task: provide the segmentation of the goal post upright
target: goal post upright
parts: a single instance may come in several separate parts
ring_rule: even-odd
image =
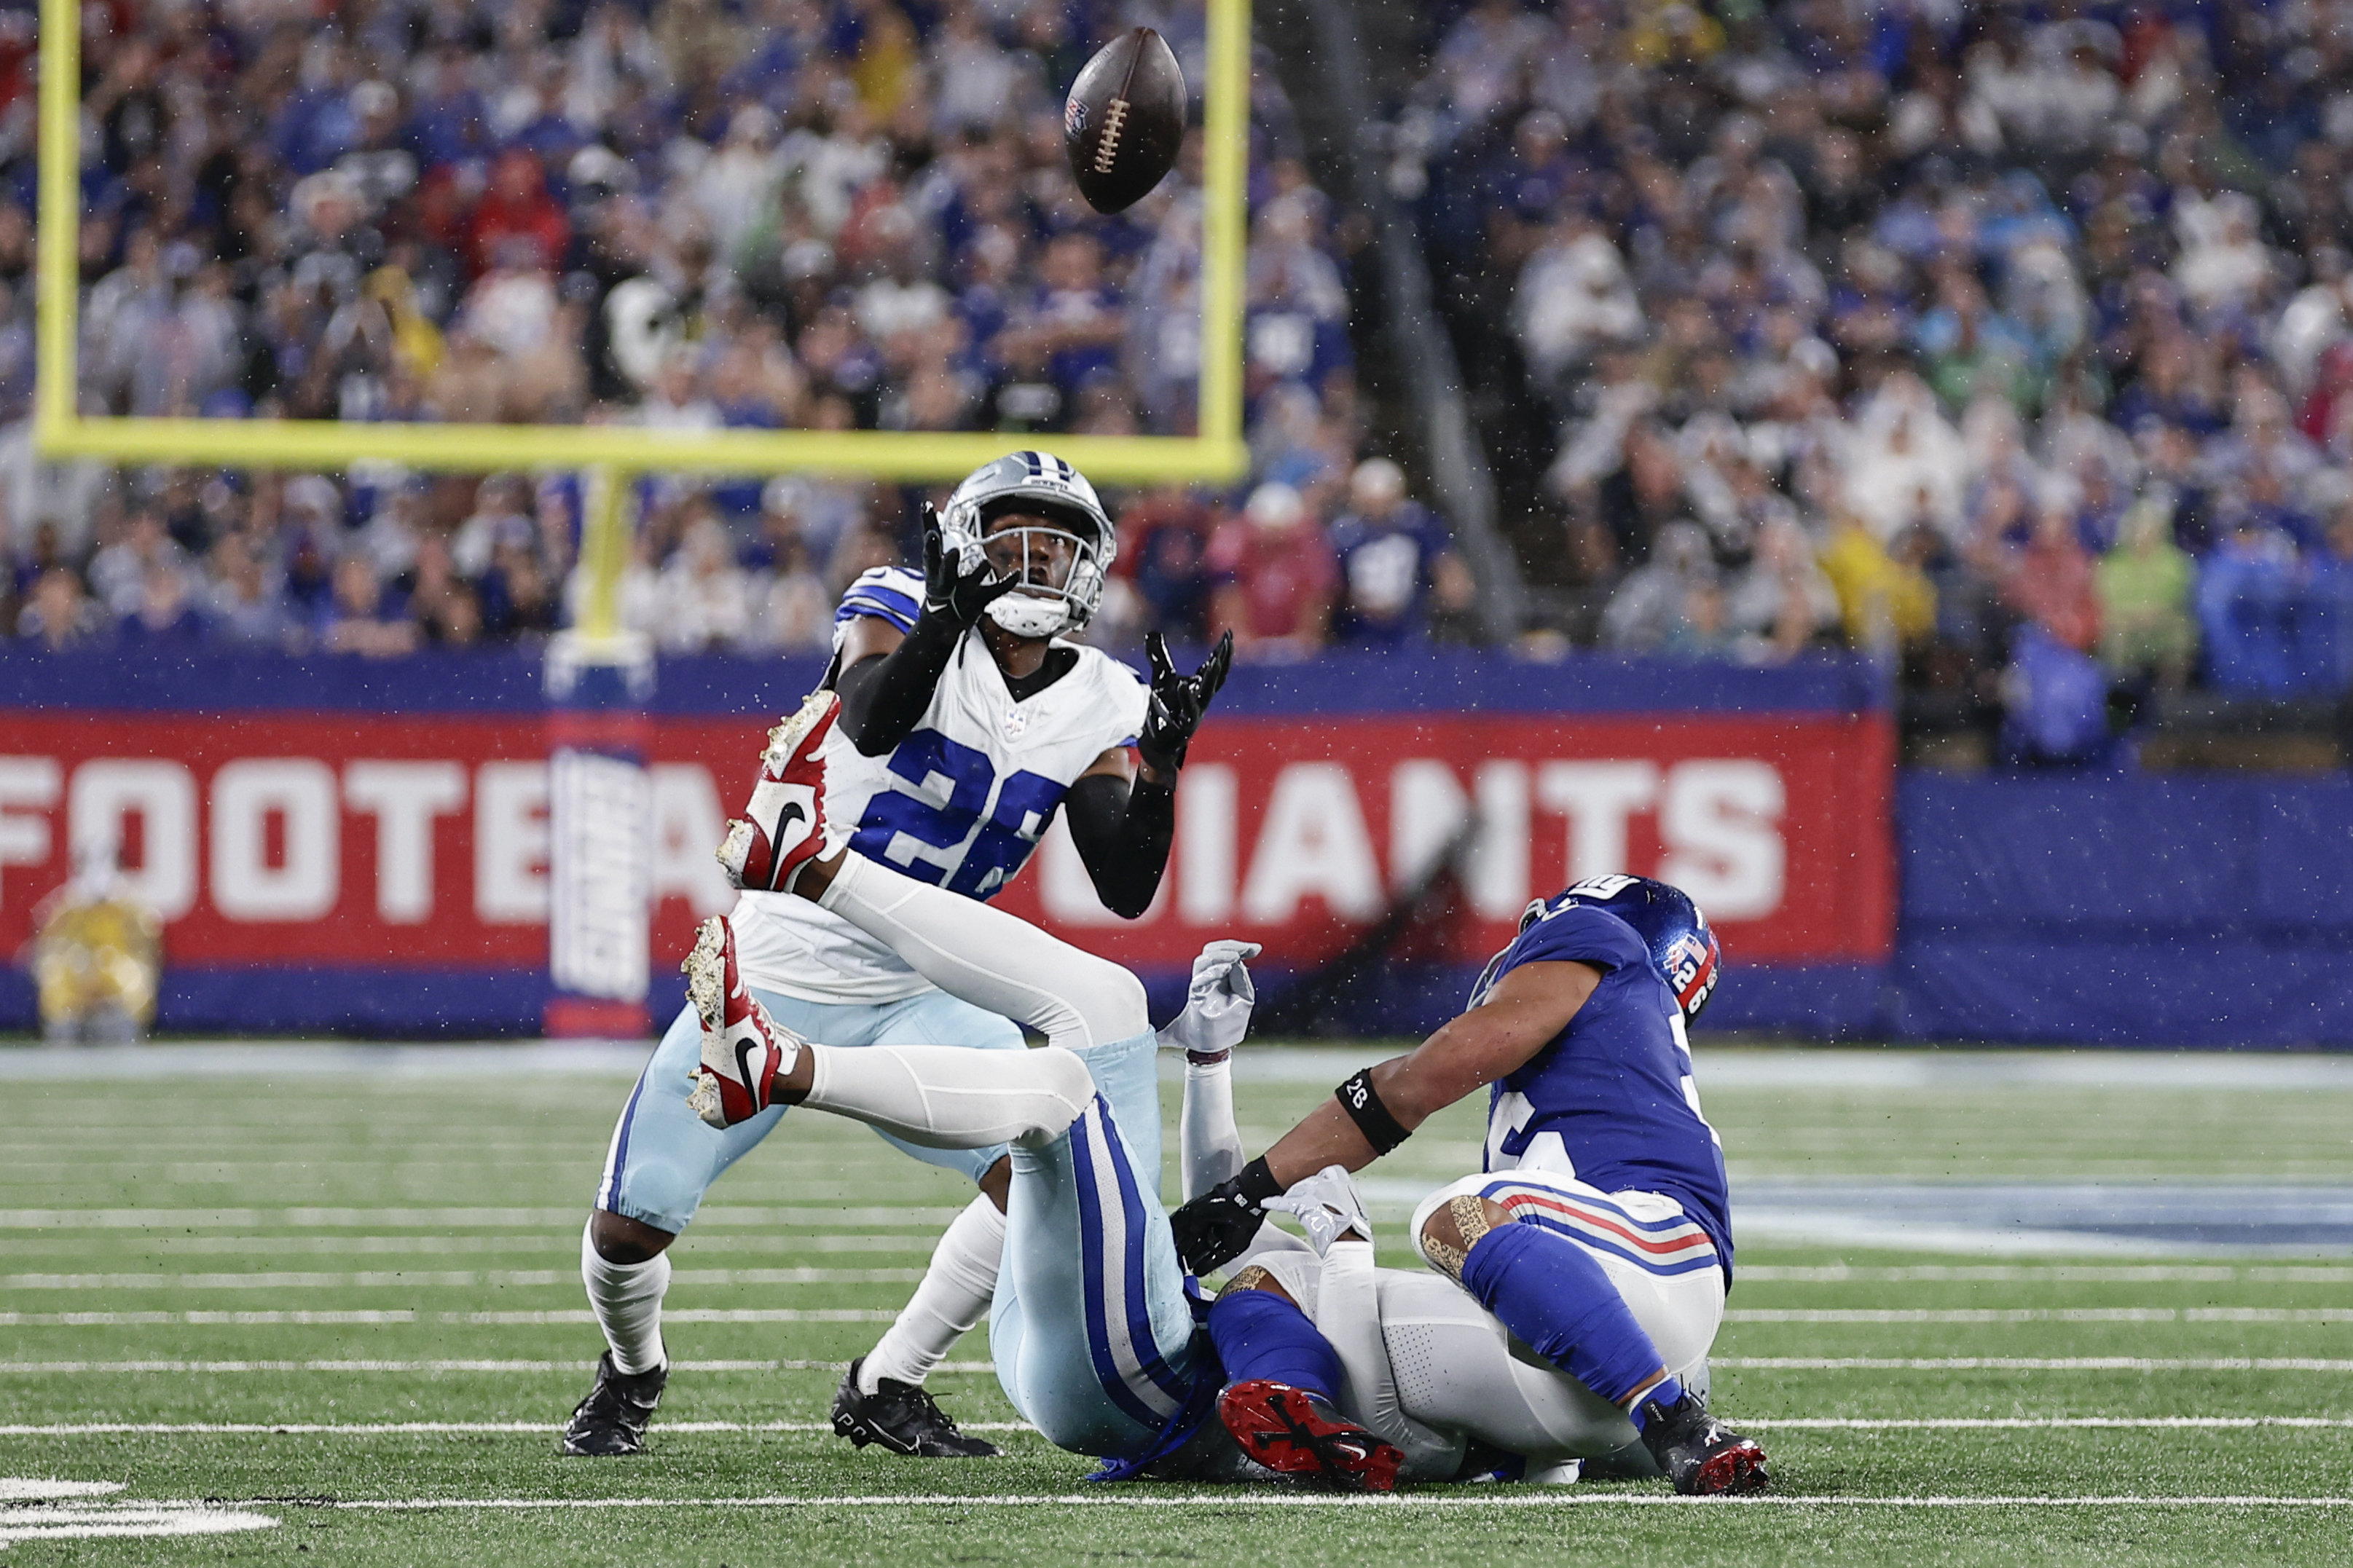
[[[80,410],[77,360],[79,297],[81,0],[40,0],[35,447],[43,458],[299,471],[338,470],[366,461],[457,473],[512,469],[578,473],[582,489],[579,595],[574,626],[550,640],[545,670],[549,786],[550,987],[542,1024],[550,1035],[640,1036],[646,1032],[651,852],[648,769],[655,666],[649,639],[624,626],[620,591],[633,554],[630,504],[642,475],[762,475],[795,472],[916,483],[955,480],[1034,437],[1022,433],[770,430],[671,431],[630,425],[519,426],[90,416]],[[1206,0],[1207,63],[1203,99],[1199,295],[1201,343],[1193,433],[1180,436],[1052,436],[1052,448],[1102,485],[1229,481],[1247,472],[1243,376],[1251,0]]]
[[[62,455],[53,445],[78,423],[78,308],[80,210],[79,147],[79,0],[40,0],[37,122],[38,139],[36,257],[36,367],[34,409],[36,446],[51,455]]]

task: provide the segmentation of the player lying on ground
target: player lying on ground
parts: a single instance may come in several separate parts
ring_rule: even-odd
[[[1647,878],[1609,877],[1584,881],[1528,909],[1515,940],[1487,966],[1466,1010],[1411,1052],[1355,1075],[1257,1161],[1178,1210],[1173,1224],[1187,1268],[1203,1274],[1238,1258],[1257,1237],[1268,1200],[1327,1166],[1356,1171],[1402,1142],[1429,1115],[1486,1086],[1491,1108],[1482,1172],[1429,1195],[1413,1216],[1414,1244],[1432,1267],[1456,1279],[1524,1343],[1626,1411],[1682,1491],[1709,1493],[1762,1490],[1767,1479],[1761,1449],[1707,1415],[1703,1395],[1682,1381],[1701,1370],[1721,1317],[1733,1260],[1722,1147],[1700,1111],[1685,1028],[1714,990],[1720,955],[1713,931],[1682,891]]]
[[[1166,862],[1177,774],[1191,734],[1225,675],[1227,644],[1193,677],[1178,677],[1155,641],[1150,690],[1122,665],[1060,635],[1083,626],[1097,605],[1117,540],[1089,481],[1051,454],[1022,451],[981,468],[956,488],[943,516],[926,518],[924,572],[878,568],[853,584],[837,614],[834,659],[825,684],[841,695],[840,719],[824,743],[837,817],[862,851],[971,900],[989,897],[1019,870],[1059,805],[1103,902],[1131,919],[1150,906]],[[721,1132],[683,1109],[699,1058],[700,1032],[691,1007],[673,1021],[619,1116],[583,1245],[582,1275],[608,1349],[563,1439],[569,1454],[636,1453],[668,1375],[659,1314],[670,1271],[666,1252],[717,1178],[775,1129],[781,1109]],[[733,881],[745,889],[733,915],[744,974],[776,1019],[841,1047],[923,1042],[1018,1051],[1023,1041],[1012,1022],[937,991],[878,942],[809,903],[775,891],[777,858],[809,829],[808,807],[775,776],[805,737],[777,730],[747,814],[722,853]],[[925,1277],[896,1322],[846,1376],[834,1402],[835,1428],[856,1442],[934,1457],[994,1454],[992,1445],[959,1433],[922,1386],[928,1373],[987,1309],[996,1284],[1009,1167],[1004,1149],[920,1147],[900,1143],[918,1158],[967,1173],[983,1191],[941,1237]]]
[[[1215,1391],[1224,1425],[1252,1456],[1275,1468],[1387,1485],[1401,1456],[1331,1403],[1345,1384],[1370,1407],[1396,1405],[1369,1258],[1328,1243],[1362,1222],[1323,1226],[1327,1260],[1314,1275],[1295,1262],[1260,1265],[1258,1288],[1245,1276],[1206,1313],[1214,1358],[1198,1343],[1166,1224],[1138,1173],[1157,1172],[1158,1111],[1140,986],[1130,974],[1003,913],[962,904],[851,854],[817,859],[795,888],[883,941],[942,988],[1040,1027],[1050,1047],[1024,1059],[986,1058],[953,1049],[902,1048],[848,1054],[799,1040],[778,1029],[733,972],[727,923],[708,921],[688,969],[706,1034],[698,1112],[722,1124],[741,1121],[772,1102],[801,1103],[864,1120],[919,1142],[1012,1135],[1016,1157],[1007,1258],[991,1326],[1000,1380],[1016,1406],[1058,1445],[1121,1460],[1117,1473],[1211,1458],[1193,1436]],[[1452,1429],[1415,1435],[1409,1420],[1391,1422],[1427,1473],[1443,1479],[1461,1462],[1466,1436],[1551,1455],[1608,1452],[1630,1435],[1625,1417],[1560,1378],[1531,1399],[1514,1373],[1501,1330],[1479,1317],[1451,1283],[1412,1275],[1453,1299],[1440,1309],[1455,1355],[1495,1363],[1493,1376],[1432,1380],[1461,1405],[1402,1412]],[[1247,993],[1239,944],[1214,944],[1197,966],[1193,999],[1160,1041],[1187,1047],[1187,1173],[1195,1188],[1240,1161],[1222,1058],[1246,1027]],[[1295,1303],[1304,1298],[1322,1319],[1324,1278],[1341,1276],[1327,1308],[1336,1320],[1354,1316],[1357,1358],[1340,1357]],[[1672,1442],[1677,1425],[1654,1421],[1647,1436],[1660,1466],[1681,1479],[1696,1467]],[[1299,1245],[1253,1221],[1258,1246]],[[1314,1230],[1321,1211],[1303,1204]]]

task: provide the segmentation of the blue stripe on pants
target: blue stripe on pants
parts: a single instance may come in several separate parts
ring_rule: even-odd
[[[1175,1374],[1158,1352],[1146,1299],[1144,1261],[1146,1240],[1146,1211],[1109,1105],[1098,1095],[1095,1104],[1113,1135],[1108,1138],[1126,1227],[1124,1303],[1130,1340],[1135,1350],[1140,1369],[1161,1392],[1181,1405],[1190,1391],[1185,1380]]]
[[[1123,1413],[1145,1425],[1156,1427],[1168,1412],[1154,1410],[1129,1384],[1117,1362],[1113,1344],[1110,1314],[1113,1292],[1108,1279],[1105,1241],[1112,1234],[1106,1219],[1117,1219],[1123,1242],[1122,1271],[1134,1281],[1134,1300],[1141,1300],[1141,1269],[1135,1233],[1140,1230],[1116,1188],[1111,1195],[1123,1212],[1107,1217],[1096,1171],[1096,1151],[1104,1150],[1116,1168],[1124,1167],[1115,1135],[1109,1132],[1100,1095],[1070,1130],[1082,1223],[1084,1306],[1090,1359],[1103,1392]],[[1122,1290],[1119,1307],[1125,1309],[1127,1291]],[[1151,1344],[1148,1321],[1144,1343]],[[1127,1330],[1134,1343],[1133,1318]]]

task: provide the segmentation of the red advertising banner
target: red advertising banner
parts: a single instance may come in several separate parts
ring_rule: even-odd
[[[1060,827],[1001,902],[1081,944],[1144,969],[1180,969],[1209,936],[1261,941],[1275,964],[1306,964],[1335,952],[1469,831],[1457,959],[1476,961],[1505,942],[1525,903],[1587,875],[1624,870],[1663,876],[1691,891],[1743,963],[1876,963],[1893,948],[1892,730],[1883,713],[1796,712],[1764,716],[1468,715],[1214,719],[1196,743],[1178,796],[1179,830],[1160,900],[1143,921],[1123,922],[1102,909]],[[547,728],[542,716],[18,713],[0,731],[0,953],[26,941],[33,909],[84,853],[114,855],[137,892],[165,916],[167,964],[456,969],[544,965],[547,955]],[[733,902],[711,853],[753,767],[765,726],[759,720],[658,717],[649,725],[654,963],[684,951],[691,921]]]

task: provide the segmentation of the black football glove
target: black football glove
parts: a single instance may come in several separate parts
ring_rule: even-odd
[[[1190,740],[1201,722],[1209,703],[1225,682],[1230,668],[1234,638],[1229,629],[1193,676],[1178,675],[1169,657],[1165,640],[1157,631],[1147,635],[1145,644],[1152,673],[1150,700],[1146,720],[1137,741],[1137,750],[1146,764],[1163,774],[1175,774],[1183,765]]]
[[[1175,1243],[1186,1271],[1198,1277],[1207,1277],[1245,1252],[1266,1217],[1265,1201],[1281,1192],[1261,1157],[1244,1168],[1240,1173],[1180,1206],[1169,1216]]]
[[[1018,573],[996,574],[985,558],[970,571],[963,571],[961,559],[947,550],[937,513],[927,501],[923,508],[923,570],[925,581],[923,614],[946,619],[961,631],[979,623],[990,603],[1020,585],[1021,576]]]

